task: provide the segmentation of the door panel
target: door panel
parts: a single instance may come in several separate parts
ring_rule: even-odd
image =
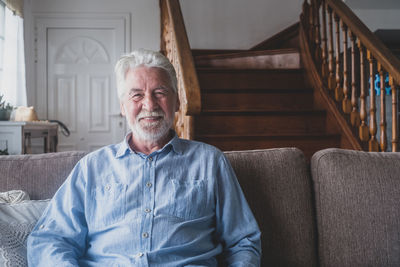
[[[76,150],[92,151],[102,146],[121,141],[125,133],[125,121],[122,117],[114,115],[119,114],[119,104],[114,80],[113,67],[118,57],[124,52],[117,39],[115,29],[109,28],[78,28],[56,27],[47,29],[47,118],[61,120],[71,131],[69,138],[59,134],[59,151]]]

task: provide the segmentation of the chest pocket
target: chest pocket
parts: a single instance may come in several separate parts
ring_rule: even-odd
[[[204,216],[205,210],[206,210],[207,198],[205,182],[202,180],[185,181],[181,181],[176,179],[170,179],[171,190],[170,207],[172,215],[185,219],[193,219],[198,218]]]
[[[91,209],[89,212],[90,216],[89,220],[94,228],[102,228],[115,223],[123,219],[124,219],[126,211],[126,190],[127,186],[123,184],[117,183],[110,183],[97,187],[92,190],[92,201],[95,201],[94,205],[90,205]]]

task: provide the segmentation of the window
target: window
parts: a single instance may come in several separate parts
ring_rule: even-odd
[[[0,94],[4,95],[4,100],[14,106],[26,106],[27,104],[26,90],[25,65],[23,29],[23,18],[19,16],[19,12],[9,10],[8,4],[6,4],[1,0],[0,1]],[[10,1],[10,3],[15,3],[18,1]]]
[[[3,57],[4,51],[4,46],[5,22],[5,5],[1,0],[0,2],[0,81],[2,81],[3,73],[3,61],[4,55]]]

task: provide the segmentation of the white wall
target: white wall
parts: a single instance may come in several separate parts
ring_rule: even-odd
[[[400,1],[398,0],[343,0],[364,23],[369,29],[373,32],[379,29],[400,29]]]
[[[299,21],[303,0],[182,0],[180,1],[190,43],[192,48],[212,49],[248,49],[272,36],[273,35]]]
[[[364,22],[369,29],[373,32],[379,29],[400,29],[400,9],[375,9],[377,10],[369,9],[356,9],[358,10],[353,10],[356,15]]]

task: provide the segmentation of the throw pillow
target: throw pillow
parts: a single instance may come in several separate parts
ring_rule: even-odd
[[[28,236],[48,204],[50,200],[25,200],[17,203],[0,203],[0,266],[27,266],[27,261],[26,257],[27,253],[26,242]]]
[[[24,191],[20,190],[12,190],[10,191],[4,192],[0,192],[0,203],[16,203],[20,202],[24,200],[30,200],[28,193]]]

